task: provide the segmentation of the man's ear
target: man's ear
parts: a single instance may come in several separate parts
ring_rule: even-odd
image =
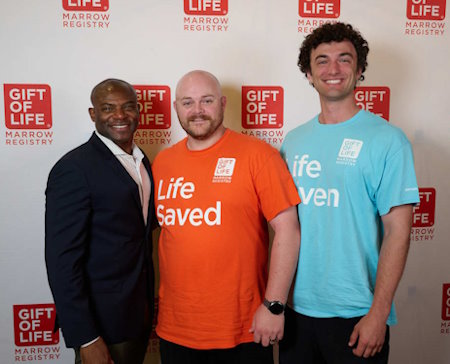
[[[88,109],[89,113],[90,116],[92,121],[95,122],[95,109],[91,107],[91,108]]]
[[[307,71],[306,74],[306,76],[310,84],[310,85],[314,87],[312,76],[310,71]]]
[[[357,85],[360,80],[362,74],[362,70],[363,69],[359,68],[356,74],[357,83]],[[355,86],[356,88],[356,85]]]
[[[225,108],[227,101],[227,100],[226,96],[221,96],[221,101],[220,99],[222,107]]]

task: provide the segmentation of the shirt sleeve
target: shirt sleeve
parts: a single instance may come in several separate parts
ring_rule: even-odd
[[[388,213],[392,207],[407,204],[415,204],[419,202],[419,198],[418,189],[414,165],[412,149],[409,142],[406,139],[401,145],[399,149],[395,151],[392,155],[388,155],[385,162],[383,173],[376,195],[376,201],[378,209],[380,215],[384,215]]]
[[[273,148],[270,152],[265,154],[266,158],[259,159],[260,166],[255,175],[255,186],[264,216],[269,221],[282,211],[301,202],[296,187],[285,163],[277,150]]]

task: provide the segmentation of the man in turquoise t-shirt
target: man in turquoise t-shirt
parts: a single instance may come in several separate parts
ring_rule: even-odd
[[[403,132],[376,115],[358,108],[353,93],[358,80],[362,80],[367,64],[368,44],[348,23],[323,24],[304,39],[297,64],[319,94],[321,111],[319,115],[288,133],[281,149],[295,182],[303,203],[297,207],[302,227],[300,256],[291,304],[292,309],[286,313],[285,339],[280,343],[280,364],[293,363],[387,363],[389,350],[389,325],[396,323],[392,301],[406,262],[412,218],[412,207],[419,199],[411,146]]]

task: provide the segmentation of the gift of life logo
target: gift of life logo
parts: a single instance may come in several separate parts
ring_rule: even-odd
[[[216,165],[212,182],[215,183],[231,183],[234,170],[236,162],[236,158],[219,158]]]
[[[360,152],[363,146],[363,141],[354,139],[344,138],[337,156],[336,160],[336,164],[352,166],[356,165]]]
[[[340,14],[340,0],[299,0],[299,16],[306,18],[338,18]]]
[[[140,112],[140,116],[139,129],[169,129],[171,126],[171,99],[170,88],[167,86],[143,85],[134,85],[137,94],[137,98]]]
[[[190,15],[215,16],[222,16],[227,15],[228,11],[228,0],[184,0],[184,10],[185,14]]]
[[[413,217],[412,228],[424,228],[434,226],[435,218],[435,212],[436,190],[433,188],[419,188],[420,203],[413,207]]]
[[[19,347],[30,346],[55,345],[59,343],[59,330],[53,332],[56,316],[55,304],[35,304],[33,305],[14,305],[13,308],[14,321],[15,345]]]
[[[63,0],[63,6],[64,10],[69,11],[80,11],[87,12],[85,11],[106,12],[109,8],[109,0]]]
[[[184,0],[184,11],[185,15],[183,18],[183,28],[185,31],[200,32],[223,32],[228,31],[229,26],[227,14],[228,14],[228,0]]]
[[[235,167],[236,159],[234,158],[219,158],[215,169],[214,176],[223,177],[230,177],[233,175],[234,167]]]
[[[442,307],[442,315],[441,317],[443,321],[450,321],[450,283],[448,283],[443,285]]]
[[[348,158],[356,160],[357,159],[359,155],[363,145],[363,141],[353,139],[349,139],[345,138],[342,144],[338,154],[338,157],[343,158]]]
[[[63,28],[72,29],[93,29],[100,30],[108,29],[110,25],[110,15],[107,11],[109,10],[109,0],[63,0],[63,7],[65,11],[62,15],[62,24]]]
[[[242,86],[242,127],[248,129],[275,129],[282,128],[283,124],[284,92],[283,88],[279,86]]]
[[[358,107],[364,110],[369,111],[380,116],[389,122],[390,93],[390,89],[387,87],[369,87],[356,87],[354,94],[355,100]]]
[[[441,21],[445,19],[446,5],[446,0],[407,0],[407,18],[411,20],[430,20]]]
[[[4,84],[5,123],[7,129],[24,129],[28,130],[37,129],[50,129],[52,126],[51,101],[51,90],[49,85],[43,84]]]

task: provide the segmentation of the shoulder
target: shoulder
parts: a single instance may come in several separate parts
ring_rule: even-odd
[[[86,167],[87,163],[92,163],[92,154],[87,151],[89,148],[86,143],[70,151],[60,158],[52,168],[49,173],[46,192],[47,196],[52,196],[57,191],[61,192],[71,188],[75,185],[85,185],[87,180],[87,169]]]
[[[303,143],[303,140],[311,138],[311,135],[314,131],[314,125],[317,121],[317,115],[315,117],[300,125],[290,130],[286,135],[283,142],[281,150],[283,151],[292,146],[298,145],[299,143]]]
[[[369,133],[374,145],[378,145],[386,147],[389,146],[399,147],[411,144],[402,129],[387,121],[379,116],[367,111],[363,111],[362,117],[365,124],[364,126]]]
[[[64,155],[56,162],[51,171],[50,176],[57,171],[62,172],[68,170],[76,170],[80,171],[87,170],[97,170],[99,166],[103,165],[102,161],[106,158],[113,156],[109,150],[99,139],[92,136],[88,141],[71,150]]]
[[[270,144],[255,137],[246,135],[231,131],[229,137],[229,146],[235,155],[239,159],[241,163],[247,163],[248,166],[253,175],[256,176],[263,170],[272,171],[276,172],[286,167],[284,162],[278,150]]]
[[[265,154],[263,155],[272,154],[278,154],[278,150],[268,143],[257,138],[253,136],[247,135],[230,130],[229,135],[229,142],[232,146],[234,148],[241,150],[249,155],[258,155]]]
[[[169,160],[167,159],[172,159],[177,158],[185,147],[185,145],[187,138],[183,138],[183,139],[175,144],[164,149],[158,152],[153,161],[152,166],[154,169],[159,163]]]
[[[56,162],[55,167],[62,165],[67,165],[81,163],[81,162],[90,160],[91,159],[87,157],[91,154],[89,151],[91,149],[88,143],[88,142],[85,143],[71,150],[65,154]]]
[[[317,116],[315,116],[315,117],[309,120],[304,123],[297,126],[288,132],[285,139],[292,139],[298,137],[299,137],[305,133],[313,131],[312,130],[314,125],[317,121]]]

